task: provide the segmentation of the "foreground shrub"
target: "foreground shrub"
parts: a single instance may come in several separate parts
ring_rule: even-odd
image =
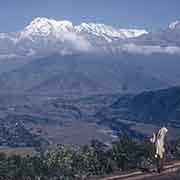
[[[0,178],[3,179],[11,179],[11,178],[20,180],[21,179],[44,179],[53,180],[57,179],[68,180],[82,179],[86,177],[97,175],[103,175],[112,173],[116,171],[121,171],[130,169],[135,168],[149,168],[153,165],[154,161],[154,150],[151,144],[145,142],[139,141],[132,139],[127,136],[123,136],[116,141],[112,143],[112,145],[108,146],[97,140],[92,140],[90,145],[79,148],[72,148],[63,146],[59,146],[56,150],[36,156],[28,156],[24,157],[18,156],[12,156],[8,157],[4,154],[0,154]],[[180,140],[172,141],[170,148],[171,155],[173,158],[180,159]]]

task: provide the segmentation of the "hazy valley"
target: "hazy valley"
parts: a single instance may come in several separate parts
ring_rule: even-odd
[[[126,0],[116,1],[99,0],[83,1],[53,0],[9,1],[1,1],[0,8],[0,180],[111,180],[129,180],[140,179],[145,180],[156,179],[171,180],[180,179],[180,19],[180,1],[174,0],[167,2],[162,0],[152,1],[143,0],[139,1],[130,1]]]
[[[170,129],[170,138],[175,138],[179,135],[178,131],[180,126],[179,121],[179,91],[180,79],[179,42],[180,22],[178,21],[172,23],[163,30],[156,32],[149,32],[143,29],[119,29],[104,24],[90,23],[82,23],[79,25],[74,25],[69,21],[60,21],[44,18],[36,18],[23,29],[17,32],[7,33],[0,33],[0,82],[1,86],[0,91],[0,117],[1,124],[0,143],[2,147],[35,147],[36,150],[40,149],[53,148],[56,144],[81,145],[88,144],[92,138],[99,139],[108,144],[118,136],[123,134],[127,134],[138,139],[144,139],[161,126],[166,124]],[[147,133],[144,129],[148,129]]]

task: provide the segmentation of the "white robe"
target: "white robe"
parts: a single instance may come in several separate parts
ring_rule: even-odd
[[[160,129],[157,135],[157,137],[153,132],[153,136],[150,140],[151,142],[155,144],[156,150],[155,156],[156,158],[160,157],[162,160],[165,150],[165,136],[168,131],[167,128],[164,127]]]

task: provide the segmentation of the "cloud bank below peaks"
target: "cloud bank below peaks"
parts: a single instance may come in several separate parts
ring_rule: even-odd
[[[85,53],[111,53],[115,52],[120,54],[124,52],[132,54],[141,54],[146,55],[157,54],[161,54],[180,55],[180,22],[178,21],[172,23],[166,28],[162,31],[154,33],[149,33],[143,29],[120,29],[114,28],[110,26],[102,24],[90,23],[83,23],[79,25],[75,26],[69,21],[58,21],[50,19],[44,18],[36,18],[27,26],[21,31],[14,33],[0,33],[0,59],[12,58],[27,57],[43,56],[55,53],[62,55],[67,55]]]
[[[180,47],[174,46],[169,46],[163,47],[156,45],[152,46],[154,45],[138,45],[131,43],[129,44],[125,44],[119,47],[119,51],[121,52],[125,52],[133,54],[141,54],[146,55],[157,54],[161,54],[180,55]]]

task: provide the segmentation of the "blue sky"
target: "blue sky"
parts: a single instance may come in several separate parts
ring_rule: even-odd
[[[81,22],[98,22],[107,24],[112,25],[116,27],[134,27],[145,28],[149,30],[156,30],[164,28],[171,22],[175,20],[180,20],[180,0],[0,0],[0,32],[6,32],[17,31],[21,29],[36,17],[46,17],[55,19],[60,20],[64,20],[64,19],[72,21],[74,24],[78,24]]]

